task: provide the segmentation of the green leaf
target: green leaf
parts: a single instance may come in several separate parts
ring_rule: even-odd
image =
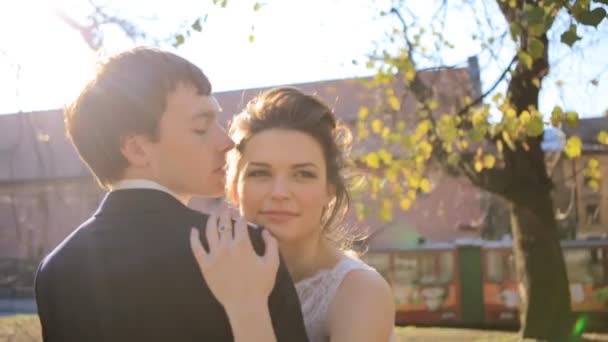
[[[512,22],[510,25],[510,30],[511,36],[513,40],[517,40],[520,35],[521,35],[522,31],[521,24],[518,22]]]
[[[529,26],[528,28],[528,32],[531,36],[536,37],[538,37],[542,35],[546,30],[546,25],[543,23],[539,23],[541,24],[534,24]]]
[[[536,114],[532,115],[527,127],[526,131],[529,136],[533,137],[537,137],[541,135],[544,131],[544,124],[541,116]]]
[[[224,8],[227,6],[227,0],[223,0],[221,3],[221,7]]]
[[[539,39],[535,38],[530,38],[529,42],[528,43],[528,52],[529,50],[531,56],[536,59],[543,57],[544,53],[544,45]]]
[[[254,5],[254,6],[253,10],[256,11],[260,10],[262,7],[264,5],[258,2],[257,1]]]
[[[255,37],[252,33],[250,36],[249,34],[248,41],[251,43],[253,43],[255,39]]]
[[[555,106],[551,114],[551,124],[556,127],[560,126],[564,119],[564,114],[562,108],[559,106]]]
[[[582,146],[582,142],[579,137],[573,136],[568,139],[566,145],[564,149],[565,152],[569,158],[575,158],[580,156],[581,154]]]
[[[579,119],[578,114],[579,113],[570,111],[566,113],[566,124],[570,127],[574,129],[577,129],[579,125]]]
[[[530,6],[526,9],[525,13],[525,17],[527,20],[529,25],[540,24],[544,22],[544,17],[545,13],[543,9],[539,7],[535,6]]]
[[[523,51],[521,51],[518,53],[519,59],[519,61],[525,65],[528,69],[531,69],[532,68],[533,60],[532,56],[529,54]]]
[[[572,24],[569,29],[568,31],[564,32],[561,36],[561,42],[566,44],[571,47],[577,41],[581,39],[581,37],[577,35],[577,26],[574,24]]]
[[[192,29],[198,32],[201,32],[202,28],[201,24],[201,20],[200,18],[196,20],[191,26]]]
[[[604,18],[606,18],[607,14],[605,9],[601,7],[598,7],[591,11],[587,11],[581,14],[581,16],[579,22],[585,25],[596,27],[601,23]]]
[[[175,47],[177,47],[185,43],[185,38],[182,34],[175,36],[175,43],[172,45]]]

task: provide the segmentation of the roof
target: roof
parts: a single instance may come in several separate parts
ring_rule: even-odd
[[[88,175],[88,169],[79,159],[73,146],[69,143],[64,130],[63,110],[52,110],[0,115],[0,183],[13,182],[22,182],[79,177]],[[331,80],[293,85],[308,93],[316,94],[329,104],[340,119],[348,123],[356,119],[360,107],[364,105],[371,106],[377,97],[383,94],[383,90],[377,87],[371,89],[366,84],[369,78]],[[466,87],[454,87],[454,84],[469,84],[469,72],[467,68],[455,68],[421,72],[421,78],[432,83],[446,104],[452,98],[460,99],[471,90]],[[215,93],[223,109],[219,119],[224,126],[233,115],[241,111],[249,100],[268,88],[248,89]],[[414,111],[414,101],[405,102],[405,111]]]

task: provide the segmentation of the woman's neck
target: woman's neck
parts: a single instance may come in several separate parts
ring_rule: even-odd
[[[293,281],[296,282],[311,277],[321,270],[333,267],[340,258],[341,253],[339,249],[334,246],[322,236],[313,236],[309,239],[305,239],[292,243],[280,243],[280,250]]]

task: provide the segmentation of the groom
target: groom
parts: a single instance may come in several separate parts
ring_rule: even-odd
[[[232,341],[233,337],[226,314],[205,283],[190,249],[189,236],[191,226],[204,227],[208,216],[185,206],[194,195],[217,196],[223,194],[225,153],[234,145],[215,119],[220,109],[211,92],[211,84],[200,69],[186,60],[173,54],[149,48],[137,48],[115,56],[102,66],[95,79],[86,86],[78,98],[66,111],[67,132],[76,149],[101,186],[109,191],[96,212],[43,260],[36,275],[36,296],[44,342],[125,341]],[[307,341],[300,306],[294,287],[285,265],[281,263],[274,288],[269,299],[269,307],[277,341]],[[257,251],[264,249],[260,229],[250,229],[250,236]]]

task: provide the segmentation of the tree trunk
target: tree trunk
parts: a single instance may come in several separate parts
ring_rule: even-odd
[[[547,173],[543,152],[541,148],[542,135],[538,137],[528,137],[525,142],[517,145],[515,150],[506,149],[504,153],[508,187],[505,196],[511,202],[511,216],[514,252],[521,299],[520,312],[521,332],[523,337],[561,341],[569,338],[573,325],[569,287],[566,270],[554,213],[553,202],[551,196],[552,182]],[[537,58],[530,69],[519,63],[513,73],[508,92],[511,97],[511,104],[519,114],[531,106],[538,108],[539,87],[532,82],[536,78],[542,80],[548,72],[547,37],[544,35],[538,38],[543,42],[545,49],[544,58]]]
[[[547,193],[529,191],[527,200],[520,203],[512,203],[511,212],[513,240],[513,248],[517,273],[520,286],[520,311],[521,333],[523,337],[549,340],[554,341],[567,340],[572,330],[573,324],[570,303],[570,295],[564,261],[553,212],[552,200]]]

